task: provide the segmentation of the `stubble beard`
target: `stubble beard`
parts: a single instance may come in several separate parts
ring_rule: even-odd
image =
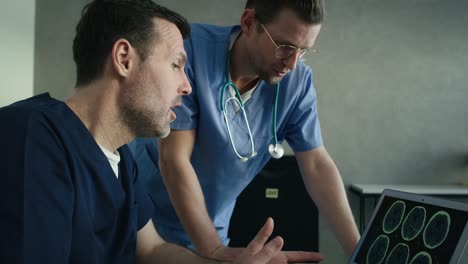
[[[130,133],[137,137],[151,138],[156,137],[167,137],[170,131],[170,128],[167,111],[157,102],[153,105],[144,104],[143,102],[148,102],[148,95],[152,93],[152,98],[160,98],[160,93],[158,89],[150,88],[145,84],[145,80],[141,79],[135,86],[130,89],[132,91],[121,97],[122,109],[122,117],[124,125],[128,128]],[[143,71],[139,78],[146,78]],[[150,86],[156,87],[157,83]]]
[[[254,65],[255,68],[254,68],[258,75],[260,80],[264,81],[270,85],[275,85],[280,82],[281,79],[275,77],[271,74],[265,69],[262,68],[260,64],[259,66],[255,61],[254,57],[251,54],[249,57],[250,64],[253,65]]]
[[[266,82],[270,85],[275,85],[279,83],[281,79],[282,78],[272,77],[271,75],[264,71],[261,71],[259,75],[260,79]]]
[[[154,137],[165,137],[169,134],[170,130],[169,122],[166,120],[167,112],[163,111],[159,106],[154,106],[155,111],[145,111],[145,109],[140,108],[133,103],[133,107],[129,105],[123,109],[122,113],[124,123],[135,137],[153,138]]]

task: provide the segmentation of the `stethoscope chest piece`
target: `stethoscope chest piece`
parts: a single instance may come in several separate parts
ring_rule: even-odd
[[[272,157],[276,159],[280,159],[284,154],[284,149],[280,144],[276,143],[277,144],[270,144],[269,147],[269,152]]]

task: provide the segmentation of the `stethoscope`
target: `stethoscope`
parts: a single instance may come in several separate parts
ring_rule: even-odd
[[[227,57],[226,72],[226,76],[225,83],[222,89],[220,103],[221,109],[223,113],[227,128],[231,144],[234,151],[237,156],[243,163],[256,156],[255,146],[249,123],[245,110],[243,101],[240,95],[239,89],[234,83],[230,81],[229,65],[229,61],[230,53]],[[251,144],[251,154],[246,156],[240,155],[235,145],[232,135],[227,115],[227,103],[231,101],[231,100],[237,103],[239,107],[243,114]],[[277,128],[277,110],[279,91],[279,83],[276,85],[274,101],[272,123],[273,123],[273,127],[274,143],[269,145],[269,152],[271,156],[276,159],[280,159],[284,154],[284,149],[278,142],[276,130]],[[232,97],[228,99],[224,102],[224,96],[226,88],[228,88],[231,87],[235,90],[236,97]]]

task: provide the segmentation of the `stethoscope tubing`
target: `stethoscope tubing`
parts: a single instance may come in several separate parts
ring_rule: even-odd
[[[238,88],[234,83],[230,81],[229,66],[230,53],[227,57],[226,70],[226,79],[221,92],[220,105],[221,110],[223,113],[224,118],[227,127],[228,133],[232,147],[237,157],[243,162],[245,162],[251,158],[255,157],[258,154],[255,150],[255,146],[253,137],[251,132],[250,125],[246,113],[243,101]],[[250,157],[240,155],[235,146],[227,115],[227,103],[232,100],[239,104],[239,108],[242,112],[247,128],[251,145],[251,153]],[[278,144],[277,131],[277,109],[279,94],[279,90],[280,86],[277,82],[275,89],[275,93],[273,107],[272,127],[274,138],[274,144],[269,144],[269,150],[270,154],[273,158],[278,159],[282,157],[284,153],[284,150],[280,144]],[[224,101],[225,90],[230,87],[233,88],[236,94],[235,97],[232,97]]]
[[[224,102],[223,114],[226,124],[230,141],[235,153],[239,158],[241,161],[246,162],[249,158],[246,157],[239,154],[236,147],[235,146],[228,120],[226,107],[227,103],[231,100],[233,100],[238,103],[243,115],[247,128],[249,136],[249,138],[251,142],[251,153],[250,158],[252,158],[256,156],[254,140],[252,135],[250,127],[245,110],[244,106],[241,101],[234,97],[230,97],[232,98],[227,99],[225,103]]]

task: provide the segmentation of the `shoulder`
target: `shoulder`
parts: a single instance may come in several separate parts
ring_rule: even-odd
[[[5,140],[3,146],[9,150],[7,159],[13,164],[20,162],[26,161],[27,167],[30,168],[42,163],[48,156],[63,157],[64,143],[64,135],[70,131],[66,124],[66,120],[71,118],[57,118],[55,111],[61,112],[62,111],[53,109],[59,101],[50,98],[49,96],[40,95],[24,100],[20,101],[0,109],[0,122],[8,124],[0,130],[0,137]],[[50,159],[50,161],[57,161],[60,159]]]
[[[230,38],[232,32],[238,28],[238,26],[221,26],[205,24],[191,24],[191,31],[190,35],[184,42],[185,47],[190,54],[192,49],[195,49],[199,52],[205,50],[208,52],[211,52],[221,47],[222,48],[228,47]]]
[[[42,119],[47,113],[46,109],[49,107],[46,106],[56,102],[47,94],[43,94],[19,101],[7,106],[0,108],[0,120],[3,122],[8,122],[8,120],[16,120],[12,125],[25,125],[33,120]]]
[[[237,26],[220,26],[216,25],[204,24],[193,23],[192,25],[191,23],[191,31],[190,38],[200,38],[209,40],[214,41],[221,41],[227,39],[230,35],[231,31]]]
[[[66,105],[61,101],[59,101],[53,98],[47,93],[43,93],[23,100],[18,101],[7,106],[0,108],[0,113],[41,113],[39,112],[45,113],[52,109],[53,106]]]
[[[0,109],[0,122],[9,124],[6,128],[2,130],[1,135],[9,137],[18,137],[22,135],[34,133],[35,134],[40,134],[44,132],[50,133],[55,132],[62,126],[64,120],[69,119],[66,105],[62,102],[52,98],[47,94],[41,94],[30,98],[16,102]]]
[[[188,58],[187,71],[191,77],[196,75],[207,76],[212,76],[210,73],[224,70],[232,31],[239,30],[239,26],[219,26],[204,24],[192,24],[191,36],[185,40],[184,45]],[[214,79],[219,78],[219,74],[215,74]]]

